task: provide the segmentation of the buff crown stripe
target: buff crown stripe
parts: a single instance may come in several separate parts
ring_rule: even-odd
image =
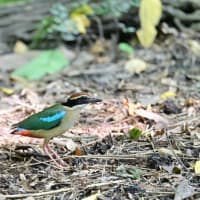
[[[82,97],[88,97],[85,95],[82,95],[78,96],[70,98],[72,100],[78,99]]]

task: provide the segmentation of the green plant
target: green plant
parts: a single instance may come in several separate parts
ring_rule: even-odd
[[[3,4],[17,3],[19,2],[30,1],[28,0],[0,0],[0,5]]]
[[[44,18],[40,24],[39,23],[38,29],[35,34],[33,38],[33,41],[31,45],[33,48],[38,46],[39,43],[44,40],[47,39],[55,38],[55,36],[58,40],[62,39],[63,40],[70,41],[74,40],[76,35],[78,34],[78,30],[75,22],[69,19],[69,13],[67,8],[63,5],[59,3],[57,3],[51,8],[50,13],[51,15]]]
[[[124,32],[131,32],[131,33],[135,31],[134,27],[127,27],[124,23],[119,22],[119,18],[124,14],[128,12],[133,7],[140,5],[140,0],[129,0],[125,1],[117,0],[105,0],[101,1],[95,0],[78,0],[75,2],[69,3],[67,7],[60,3],[57,3],[51,8],[49,16],[45,17],[39,25],[37,30],[33,38],[32,47],[37,47],[42,41],[50,39],[56,39],[58,43],[60,40],[68,41],[72,41],[76,40],[78,35],[85,34],[90,25],[91,20],[97,16],[100,20],[101,17],[106,17],[112,20],[118,27],[120,29]]]

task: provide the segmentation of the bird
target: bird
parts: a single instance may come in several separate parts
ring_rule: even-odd
[[[57,167],[63,167],[67,165],[60,157],[49,145],[49,141],[54,137],[59,136],[66,132],[69,128],[73,127],[78,120],[79,119],[81,110],[88,104],[92,104],[103,101],[100,98],[90,97],[87,93],[83,92],[77,92],[79,93],[74,93],[65,101],[60,103],[56,103],[56,104],[46,108],[43,110],[30,116],[19,122],[11,126],[11,134],[31,137],[36,138],[43,138],[44,140],[42,147],[45,153],[49,156],[51,160],[53,160]]]

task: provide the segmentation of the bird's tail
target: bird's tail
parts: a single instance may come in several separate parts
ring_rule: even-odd
[[[11,129],[10,134],[16,134],[17,133],[17,129],[16,128],[12,128],[14,129]]]
[[[16,123],[15,125],[14,123],[11,127],[10,134],[17,134],[18,130]]]
[[[32,136],[29,130],[23,129],[24,128],[15,127],[13,126],[11,131],[10,134],[19,135],[32,137]]]

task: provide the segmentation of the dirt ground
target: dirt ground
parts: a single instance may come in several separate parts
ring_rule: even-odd
[[[89,49],[76,52],[72,50],[63,49],[67,55],[71,57],[71,65],[59,73],[47,76],[40,81],[26,82],[11,79],[10,74],[14,69],[41,52],[28,52],[22,55],[14,54],[0,56],[0,86],[12,88],[15,94],[9,95],[1,90],[0,121],[0,199],[20,199],[71,200],[87,198],[103,200],[146,199],[181,199],[187,197],[194,199],[200,199],[200,175],[196,173],[194,167],[196,161],[200,160],[200,123],[199,119],[200,113],[200,53],[194,49],[194,41],[200,43],[198,39],[190,37],[186,34],[168,35],[163,39],[161,35],[151,49],[144,49],[138,46],[135,47],[135,57],[145,62],[148,66],[144,71],[137,73],[132,73],[124,67],[129,58],[115,51],[112,43],[108,45],[101,54],[94,54]],[[48,105],[61,100],[74,91],[85,91],[102,98],[103,102],[93,106],[88,106],[82,113],[79,123],[62,136],[52,139],[51,144],[68,165],[65,169],[59,169],[54,164],[43,152],[41,148],[42,140],[10,135],[9,130],[10,126],[27,116],[40,110]],[[137,140],[132,139],[127,132],[135,127],[144,132]]]

